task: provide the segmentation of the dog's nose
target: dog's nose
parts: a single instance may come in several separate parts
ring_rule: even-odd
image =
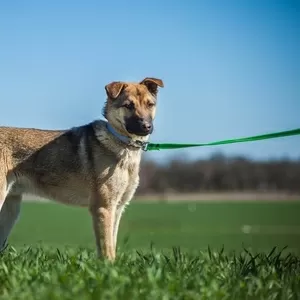
[[[142,129],[146,131],[150,131],[152,127],[152,124],[148,122],[144,122],[142,125]]]

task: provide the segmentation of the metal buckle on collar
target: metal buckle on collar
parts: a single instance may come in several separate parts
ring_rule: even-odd
[[[131,141],[130,145],[133,146],[137,147],[137,146],[143,150],[143,151],[147,151],[147,147],[149,143],[150,142],[145,142],[138,140],[135,140]]]

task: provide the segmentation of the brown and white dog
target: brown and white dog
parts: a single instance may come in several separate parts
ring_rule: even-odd
[[[116,254],[116,246],[119,223],[125,205],[129,203],[134,194],[139,183],[139,169],[142,152],[153,129],[153,122],[155,115],[158,87],[163,87],[162,80],[154,78],[146,78],[139,83],[113,82],[105,86],[107,100],[103,110],[103,114],[107,121],[98,120],[89,124],[67,130],[55,131],[24,128],[0,127],[0,249],[4,248],[8,237],[19,215],[21,200],[24,193],[31,194],[68,204],[88,207],[92,217],[98,256],[114,261]]]

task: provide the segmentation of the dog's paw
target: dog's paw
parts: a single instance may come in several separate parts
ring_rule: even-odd
[[[8,239],[4,240],[3,244],[0,246],[0,254],[5,251],[8,246],[7,240]]]

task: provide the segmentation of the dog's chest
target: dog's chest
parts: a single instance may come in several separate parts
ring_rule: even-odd
[[[124,169],[126,169],[130,172],[139,165],[141,156],[140,152],[128,151],[130,150],[125,149],[121,151],[118,156],[119,157],[119,161],[117,165]]]
[[[124,193],[127,188],[130,188],[132,182],[135,181],[138,176],[139,166],[139,161],[135,160],[131,160],[124,156],[124,159],[120,159],[116,165],[112,167],[106,169],[104,173],[103,171],[100,176],[99,185],[103,184],[109,186],[111,191],[115,194],[115,198],[120,196],[118,195]]]
[[[105,169],[105,171],[101,173],[98,179],[98,185],[100,189],[100,195],[104,195],[105,200],[114,204],[122,203],[126,197],[126,195],[132,195],[137,187],[138,179],[139,164],[139,160],[129,160],[124,155],[124,159],[120,159],[115,165]]]

